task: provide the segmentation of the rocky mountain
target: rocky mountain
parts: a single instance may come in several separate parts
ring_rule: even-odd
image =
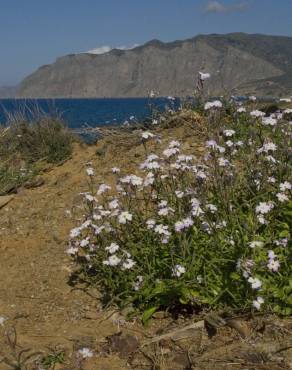
[[[14,98],[16,95],[17,87],[9,86],[0,86],[0,99],[3,98]]]
[[[212,78],[207,82],[209,93],[214,95],[226,93],[231,94],[292,95],[292,37],[272,36],[253,34],[234,33],[225,35],[200,35],[190,39],[168,43],[164,43],[158,40],[153,40],[143,45],[130,50],[120,50],[114,49],[107,53],[98,55],[88,53],[69,55],[57,59],[55,63],[43,66],[23,80],[18,90],[18,97],[139,97],[146,96],[150,90],[158,91],[161,96],[172,95],[179,96],[192,94],[195,88],[198,71],[206,71],[212,73]]]

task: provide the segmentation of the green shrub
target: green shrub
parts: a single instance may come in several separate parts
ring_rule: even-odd
[[[263,309],[289,315],[292,311],[292,255],[290,233],[292,217],[291,186],[291,164],[288,151],[291,143],[291,124],[281,119],[261,117],[261,112],[236,113],[222,124],[220,104],[206,105],[206,119],[209,130],[209,136],[204,157],[199,159],[181,153],[179,142],[173,140],[161,154],[148,154],[147,141],[156,138],[152,133],[144,132],[142,138],[146,151],[146,158],[135,174],[120,176],[118,168],[113,170],[116,181],[115,188],[100,183],[97,192],[93,168],[87,169],[90,181],[90,191],[85,194],[85,204],[86,216],[82,224],[71,231],[68,253],[74,258],[81,279],[91,285],[97,286],[102,293],[104,302],[124,306],[130,303],[144,312],[144,322],[160,307],[169,308],[178,304],[189,304],[197,306]]]
[[[55,163],[59,163],[65,160],[71,155],[72,149],[73,136],[66,127],[63,121],[57,117],[50,117],[44,114],[39,114],[30,119],[21,113],[17,113],[10,116],[6,127],[3,127],[0,131],[0,193],[2,194],[16,188],[35,175],[39,169],[38,162]]]

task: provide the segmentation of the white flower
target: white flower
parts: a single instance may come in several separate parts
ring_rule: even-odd
[[[287,190],[291,190],[291,183],[290,183],[287,181],[286,181],[280,184],[280,190],[283,192]]]
[[[246,108],[242,107],[238,108],[237,111],[238,113],[242,113],[246,112]]]
[[[119,250],[119,245],[115,243],[111,243],[110,246],[106,247],[105,250],[109,251],[110,254],[113,254]]]
[[[152,172],[149,172],[146,176],[144,180],[144,185],[145,187],[153,184],[155,180],[154,175]]]
[[[291,114],[292,113],[292,109],[288,109],[290,108],[286,109],[285,109],[283,113],[286,114]]]
[[[231,147],[235,144],[230,140],[228,140],[227,142],[226,140],[226,145],[229,147]]]
[[[206,147],[214,149],[218,148],[217,147],[217,142],[214,140],[208,140],[206,143]]]
[[[183,230],[192,226],[194,222],[193,221],[191,218],[186,218],[181,221],[177,221],[174,226],[175,226],[175,231],[180,232]]]
[[[147,132],[143,132],[141,136],[142,136],[142,139],[147,140],[156,136],[150,132],[146,131]]]
[[[179,148],[181,144],[180,143],[180,142],[176,140],[172,140],[171,142],[170,140],[169,147],[170,148]]]
[[[224,130],[223,132],[224,136],[228,137],[232,137],[235,133],[235,131],[233,130]]]
[[[0,316],[0,325],[3,326],[4,326],[4,323],[6,319],[2,316]]]
[[[265,244],[261,241],[253,241],[249,243],[249,247],[253,249],[257,247],[261,247]]]
[[[120,182],[123,183],[130,184],[134,186],[139,186],[143,184],[143,180],[142,178],[132,174],[124,177],[120,179]]]
[[[209,110],[215,108],[222,108],[223,105],[222,102],[221,102],[217,100],[212,102],[207,102],[204,107],[205,110]]]
[[[88,348],[81,348],[83,349],[79,349],[78,352],[81,357],[85,359],[85,358],[89,358],[93,357],[93,352]]]
[[[250,277],[249,276],[248,281],[251,285],[252,289],[256,289],[254,290],[261,288],[262,284],[260,280],[257,278]]]
[[[274,207],[274,203],[270,201],[271,202],[260,202],[258,206],[256,208],[256,213],[259,214],[266,214],[270,212]]]
[[[177,197],[178,198],[180,199],[183,198],[184,194],[184,192],[182,191],[177,190],[176,189],[175,194]]]
[[[257,97],[255,96],[249,96],[249,100],[252,101],[256,101],[257,99]]]
[[[288,243],[288,238],[284,238],[280,240],[276,240],[275,243],[278,247],[279,246],[286,247]]]
[[[225,167],[229,165],[230,163],[228,160],[222,157],[221,157],[219,158],[218,159],[218,165],[221,167]]]
[[[199,72],[199,76],[202,81],[204,81],[210,78],[211,77],[210,73]]]
[[[90,176],[94,176],[94,172],[93,168],[90,167],[86,169],[87,175]]]
[[[150,219],[146,221],[147,228],[149,229],[153,229],[156,224],[156,221],[152,219]]]
[[[267,224],[267,222],[265,218],[261,215],[258,215],[257,218],[260,224]]]
[[[157,125],[158,124],[158,120],[156,119],[155,118],[152,122],[153,125]]]
[[[268,269],[274,272],[277,272],[279,270],[280,266],[280,264],[278,260],[270,259],[267,265]]]
[[[250,111],[250,115],[257,118],[262,117],[266,116],[265,115],[265,113],[259,110],[255,110],[251,112]]]
[[[131,269],[136,263],[136,262],[129,258],[122,264],[122,265],[124,269]]]
[[[107,191],[108,190],[112,189],[111,188],[110,186],[105,184],[101,184],[99,187],[98,191],[97,192],[98,195],[100,195]]]
[[[116,167],[114,167],[111,169],[112,173],[120,173],[120,169]]]
[[[173,213],[174,211],[175,210],[169,207],[164,207],[162,208],[158,211],[158,215],[162,216],[166,216],[170,213]]]
[[[276,195],[278,199],[279,202],[284,202],[289,201],[289,197],[284,193],[277,193]]]
[[[115,199],[110,202],[109,203],[109,208],[112,209],[116,209],[120,206],[119,205],[118,199]]]
[[[271,183],[275,183],[276,181],[277,180],[273,177],[268,177],[267,180],[267,182]]]
[[[211,213],[215,213],[218,209],[217,208],[214,204],[207,204],[206,207]]]
[[[164,235],[169,236],[170,234],[169,230],[168,232],[168,227],[169,226],[160,224],[156,226],[154,230],[157,233],[161,235]]]
[[[132,216],[133,218],[132,214],[126,211],[123,212],[119,215],[118,220],[120,224],[126,224],[128,220],[129,221],[132,221]]]
[[[257,153],[261,153],[263,152],[268,153],[270,151],[275,151],[277,150],[277,146],[274,143],[270,142],[265,144],[261,147],[261,148],[257,150]]]
[[[263,125],[270,126],[275,126],[277,123],[277,119],[270,117],[262,117],[262,121]]]
[[[89,245],[89,238],[87,238],[80,241],[80,247],[84,248],[85,247]]]
[[[261,306],[264,302],[264,299],[261,297],[257,297],[257,299],[253,301],[253,307],[254,307],[258,310],[260,310]]]
[[[66,252],[68,254],[73,256],[77,254],[79,250],[78,247],[69,247]]]
[[[168,158],[175,155],[175,154],[179,153],[179,149],[175,147],[174,148],[170,148],[166,149],[163,151],[163,155],[167,157]]]
[[[143,276],[139,275],[137,277],[137,281],[133,284],[134,290],[137,291],[139,290],[143,281]]]
[[[115,255],[113,255],[109,257],[108,260],[103,261],[104,266],[105,265],[112,266],[116,266],[120,264],[121,260],[120,258]]]
[[[177,264],[177,266],[176,264],[172,271],[172,275],[176,277],[179,277],[186,272],[185,266],[184,268],[182,265]]]
[[[81,234],[81,228],[78,227],[73,229],[70,231],[70,238],[73,239],[77,237]]]

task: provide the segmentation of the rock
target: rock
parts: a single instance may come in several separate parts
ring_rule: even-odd
[[[126,358],[137,350],[139,346],[139,342],[137,338],[133,336],[129,335],[124,335],[121,333],[117,334],[115,334],[109,337],[108,338],[109,350],[114,353],[118,353],[121,358]]]
[[[4,207],[14,199],[14,196],[0,196],[0,209]]]
[[[36,178],[30,181],[27,181],[24,185],[24,187],[28,189],[31,188],[36,188],[41,186],[45,183],[44,179],[40,177],[36,177]]]

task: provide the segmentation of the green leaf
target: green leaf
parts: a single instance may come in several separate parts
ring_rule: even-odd
[[[142,321],[143,325],[147,325],[147,324],[153,315],[158,309],[160,307],[155,306],[153,307],[151,307],[144,311],[143,315],[142,316]]]

